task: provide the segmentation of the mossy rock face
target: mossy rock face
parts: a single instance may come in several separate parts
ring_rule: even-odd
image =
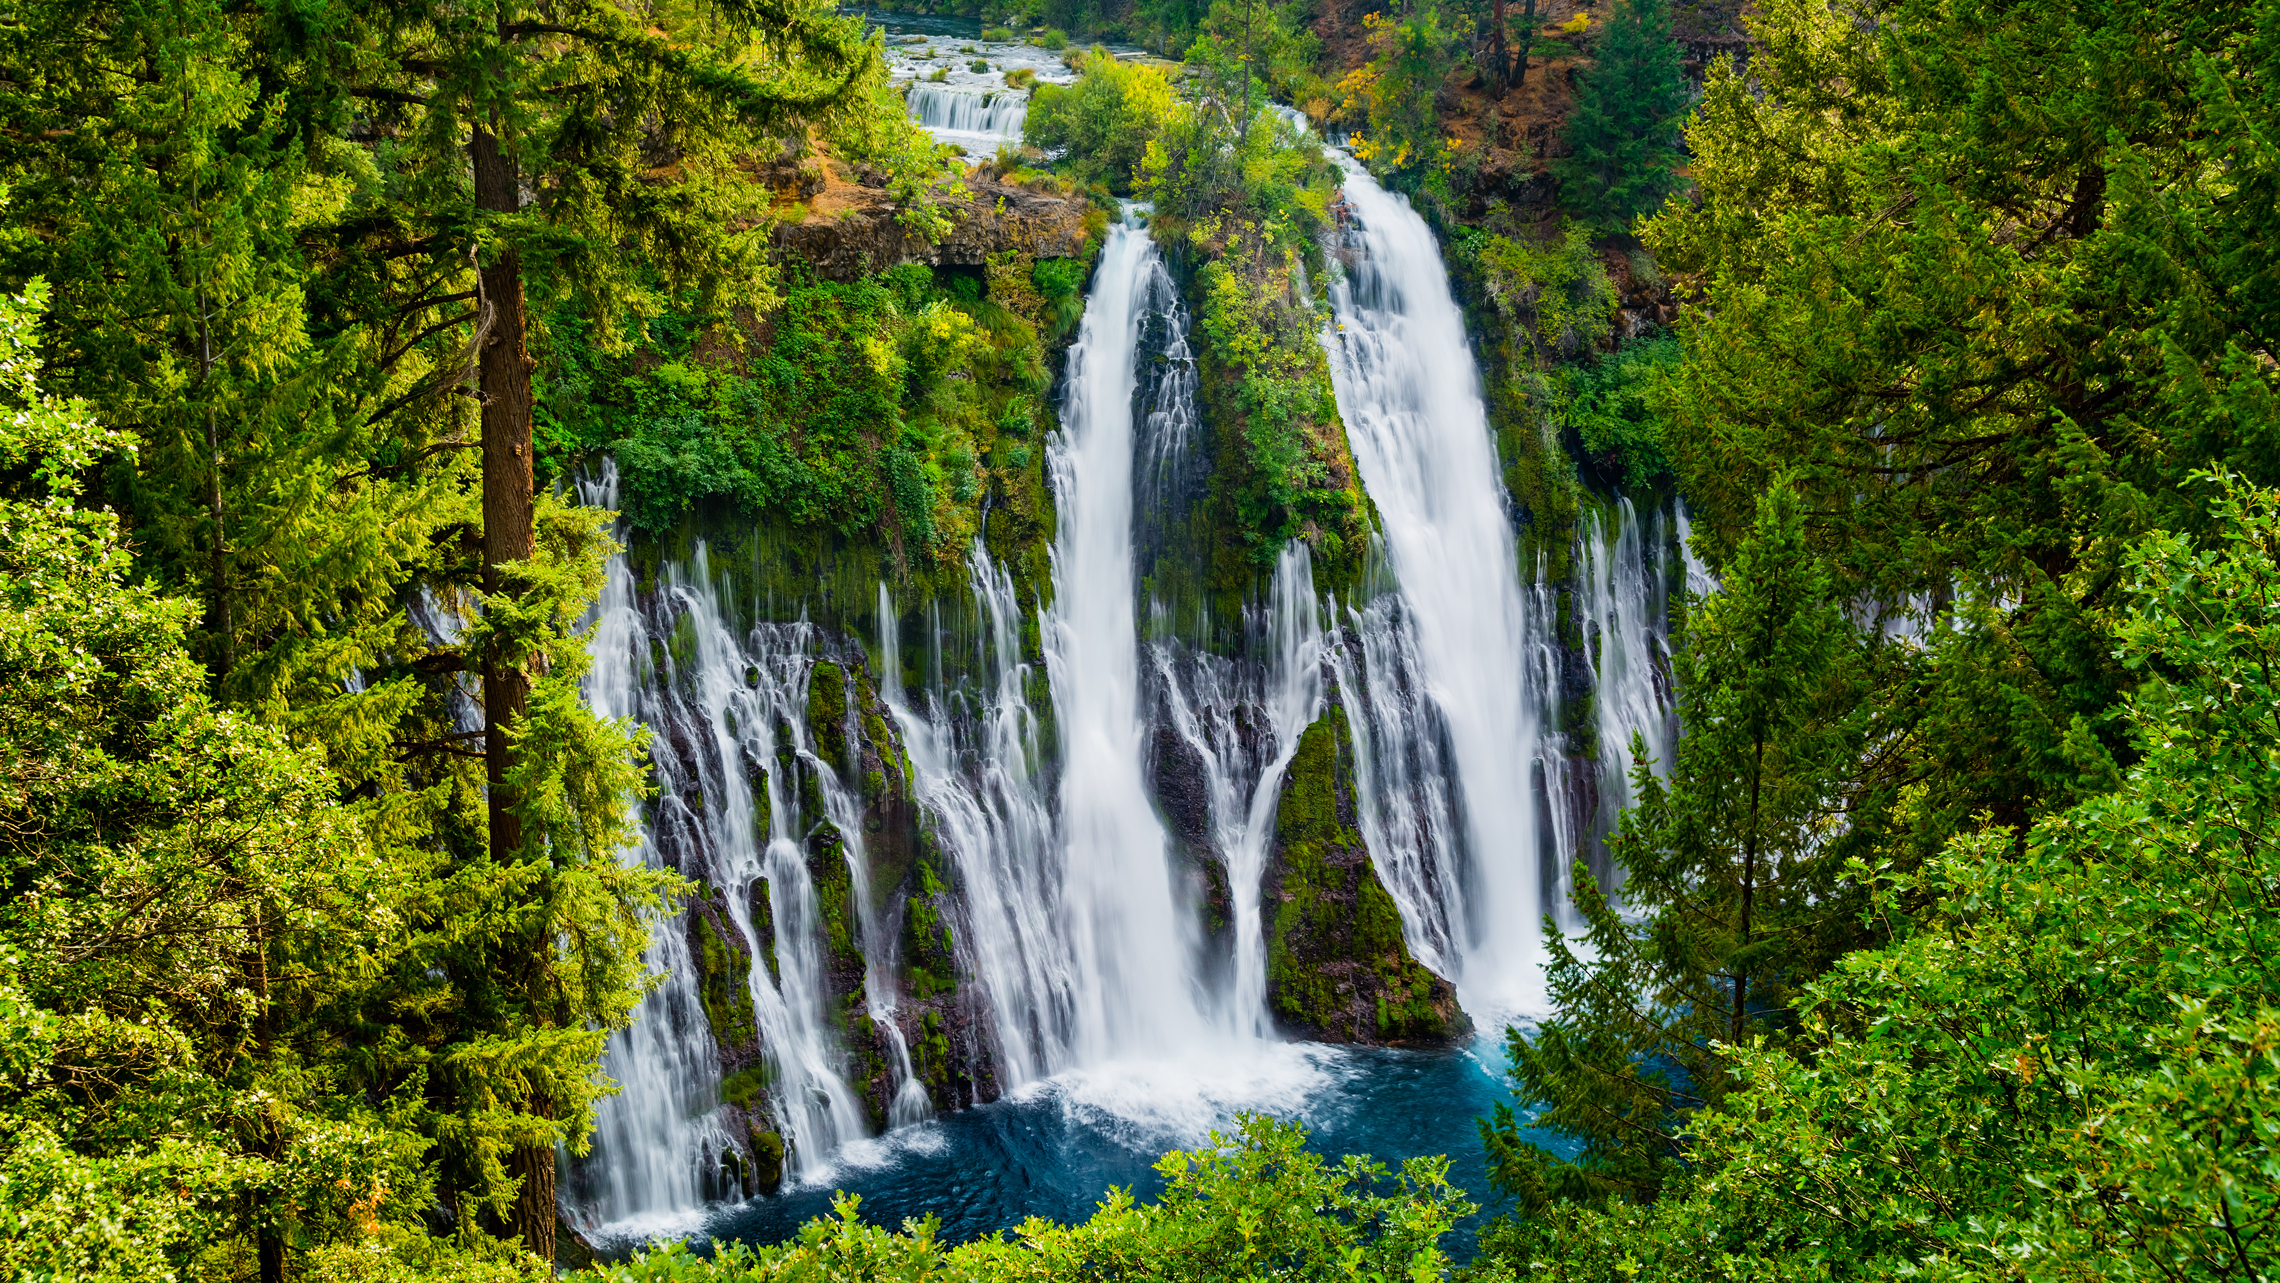
[[[847,770],[846,697],[846,680],[844,671],[838,664],[825,660],[814,664],[810,670],[808,696],[808,730],[816,755],[844,776]]]
[[[1445,1042],[1470,1030],[1471,1022],[1458,1007],[1454,986],[1413,959],[1404,942],[1398,909],[1376,874],[1357,826],[1349,733],[1343,709],[1335,705],[1305,731],[1284,780],[1277,810],[1274,846],[1263,878],[1261,910],[1268,949],[1267,1001],[1279,1026],[1292,1035],[1319,1041],[1379,1045],[1412,1045]]]
[[[779,1132],[764,1129],[754,1123],[748,1134],[751,1159],[750,1176],[757,1193],[771,1196],[781,1188],[784,1170],[785,1145]]]
[[[749,984],[751,957],[740,932],[716,900],[716,890],[700,883],[703,894],[692,898],[686,915],[690,956],[698,974],[700,1000],[717,1045],[731,1055],[757,1050],[759,1035]]]

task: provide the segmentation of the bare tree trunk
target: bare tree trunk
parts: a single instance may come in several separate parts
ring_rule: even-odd
[[[1514,87],[1524,87],[1528,66],[1528,60],[1536,32],[1537,0],[1525,0],[1522,21]]]
[[[488,595],[508,592],[508,568],[533,556],[532,361],[526,350],[524,302],[517,255],[503,251],[479,268],[479,290],[491,318],[478,353],[483,471],[484,587]],[[493,859],[509,860],[523,845],[522,826],[507,779],[514,763],[508,732],[526,711],[531,685],[524,656],[494,652],[481,656],[485,707],[489,838]],[[511,1226],[531,1251],[551,1262],[555,1246],[555,1157],[551,1146],[517,1148],[509,1165],[521,1182]],[[470,146],[477,208],[511,213],[520,206],[520,172],[489,129],[476,127]],[[541,1099],[528,1105],[531,1113],[548,1114],[549,1103]],[[541,938],[532,947],[546,949],[550,944]]]
[[[1493,0],[1493,81],[1496,95],[1501,101],[1509,86],[1509,64],[1507,56],[1506,31],[1506,0]]]
[[[478,354],[483,472],[484,590],[492,595],[507,592],[506,567],[531,559],[533,548],[532,388],[518,256],[504,251],[479,269],[479,288],[492,320]],[[492,653],[482,657],[487,732],[486,753],[489,794],[489,833],[493,858],[505,859],[521,846],[521,826],[505,781],[513,762],[507,732],[526,708],[530,684],[521,656]],[[519,205],[519,178],[513,161],[502,154],[494,134],[478,127],[472,142],[476,203],[479,208],[512,213]]]

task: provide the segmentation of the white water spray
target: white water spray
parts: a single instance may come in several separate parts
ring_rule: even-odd
[[[1149,293],[1165,275],[1160,256],[1143,228],[1126,221],[1109,233],[1077,341],[1068,354],[1068,392],[1062,429],[1053,436],[1048,457],[1059,513],[1052,555],[1054,601],[1043,622],[1044,644],[1064,762],[1059,794],[1065,865],[1062,913],[1074,974],[1074,1052],[1084,1064],[1196,1045],[1207,1028],[1192,966],[1195,926],[1176,910],[1166,838],[1144,784],[1133,559],[1133,393],[1136,386],[1138,334]]]
[[[1459,788],[1465,856],[1458,884],[1438,886],[1457,956],[1456,981],[1467,1010],[1490,1017],[1542,1009],[1540,918],[1547,906],[1539,864],[1540,837],[1534,780],[1541,743],[1543,692],[1528,656],[1535,643],[1477,372],[1437,246],[1420,216],[1348,162],[1350,270],[1330,290],[1337,328],[1324,334],[1337,396],[1365,488],[1384,519],[1385,544],[1414,634],[1418,676],[1445,730]]]

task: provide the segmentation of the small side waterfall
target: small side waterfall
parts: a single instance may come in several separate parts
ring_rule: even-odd
[[[1437,245],[1421,217],[1349,161],[1345,192],[1353,214],[1341,249],[1349,268],[1330,290],[1337,328],[1324,334],[1336,391],[1364,486],[1383,517],[1386,549],[1404,606],[1397,623],[1410,631],[1411,683],[1429,697],[1456,781],[1462,857],[1439,858],[1438,903],[1410,906],[1410,915],[1443,917],[1466,1007],[1480,1017],[1541,1009],[1539,920],[1556,902],[1556,879],[1544,878],[1543,735],[1548,692],[1532,655],[1552,630],[1522,583],[1478,376]],[[1379,761],[1393,749],[1380,740]]]
[[[1459,892],[1462,823],[1447,744],[1422,683],[1415,631],[1406,624],[1403,597],[1390,591],[1348,611],[1343,644],[1331,647],[1328,658],[1349,711],[1349,727],[1356,758],[1357,813],[1375,868],[1402,913],[1405,938],[1415,958],[1442,976],[1456,976],[1462,958],[1451,925],[1462,921],[1446,909]]]
[[[973,659],[992,680],[977,690],[944,688],[938,680],[924,710],[914,709],[903,686],[892,598],[885,585],[880,588],[882,694],[895,716],[936,835],[955,863],[966,902],[959,961],[982,986],[993,1024],[999,1085],[1011,1089],[1066,1065],[1073,1031],[1075,974],[1064,940],[1055,924],[1062,887],[1055,828],[1047,797],[1038,720],[1026,699],[1031,670],[1021,655],[1019,615],[1012,578],[993,563],[978,538],[970,551],[969,584],[984,618]]]
[[[1616,816],[1632,802],[1633,734],[1641,737],[1656,772],[1667,772],[1678,725],[1670,686],[1667,611],[1668,568],[1663,553],[1659,512],[1645,532],[1629,499],[1618,499],[1613,523],[1596,513],[1587,516],[1580,539],[1575,605],[1593,681],[1600,774],[1599,837],[1612,830]]]
[[[1232,934],[1232,976],[1223,1011],[1230,1031],[1241,1038],[1266,1038],[1274,1034],[1266,1004],[1267,961],[1261,910],[1261,884],[1272,842],[1281,786],[1302,734],[1324,710],[1326,642],[1307,544],[1296,539],[1284,547],[1270,581],[1268,602],[1256,611],[1265,663],[1245,665],[1223,657],[1191,652],[1177,641],[1160,641],[1149,647],[1165,721],[1201,766],[1212,852],[1226,864]]]
[[[660,981],[645,998],[631,1026],[612,1035],[603,1061],[622,1089],[596,1102],[595,1158],[573,1169],[571,1204],[587,1214],[584,1228],[616,1233],[663,1232],[686,1223],[698,1214],[706,1201],[726,1193],[716,1175],[730,1142],[718,1112],[720,1071],[689,955],[685,915],[677,913],[655,924],[646,963]],[[640,668],[649,640],[635,603],[632,576],[622,554],[611,559],[589,642],[593,663],[586,680],[587,698],[602,717],[647,719]],[[585,503],[615,508],[618,476],[614,462],[581,489]],[[666,862],[647,824],[640,841],[625,857],[654,868]]]

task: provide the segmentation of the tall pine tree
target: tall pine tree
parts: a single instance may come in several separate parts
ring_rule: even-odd
[[[1565,1164],[1524,1142],[1509,1107],[1483,1128],[1496,1182],[1528,1200],[1650,1199],[1683,1164],[1679,1135],[1689,1114],[1720,1102],[1731,1083],[1726,1051],[1783,1024],[1792,986],[1819,973],[1856,939],[1857,893],[1843,878],[1849,836],[1880,804],[1849,783],[1863,723],[1855,711],[1872,653],[1849,625],[1824,566],[1807,550],[1803,505],[1786,477],[1765,496],[1720,590],[1700,600],[1683,629],[1674,667],[1684,726],[1667,786],[1650,771],[1642,741],[1634,741],[1636,796],[1610,845],[1623,876],[1619,904],[1578,866],[1576,899],[1589,925],[1587,948],[1573,949],[1553,930],[1548,983],[1558,1011],[1532,1034],[1507,1035],[1517,1097],[1541,1110],[1535,1121],[1584,1140],[1581,1160]]]
[[[1632,220],[1660,205],[1673,187],[1676,133],[1685,98],[1678,48],[1672,37],[1666,0],[1617,0],[1592,66],[1581,78],[1579,101],[1562,134],[1571,154],[1553,160],[1552,168],[1561,185],[1563,203],[1595,226],[1608,231],[1627,230]]]

